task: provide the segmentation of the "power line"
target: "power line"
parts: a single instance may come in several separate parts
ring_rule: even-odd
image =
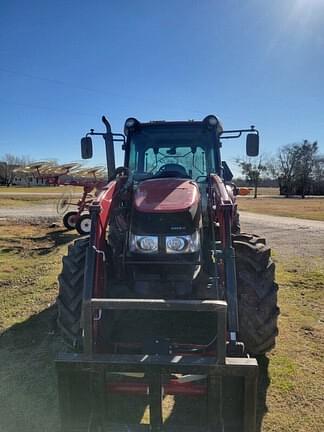
[[[36,75],[31,74],[24,72],[12,70],[4,68],[0,68],[0,71],[3,72],[31,79],[52,83],[58,85],[64,86],[69,88],[88,92],[103,95],[109,95],[110,97],[114,97],[118,99],[127,99],[128,105],[130,100],[137,100],[141,102],[145,102],[153,105],[153,104],[165,109],[166,107],[170,111],[178,110],[170,104],[164,104],[157,100],[155,101],[152,99],[143,98],[142,96],[126,96],[115,92],[111,92],[104,89],[102,90],[86,87],[80,86],[70,83],[66,81],[54,79]],[[191,113],[202,115],[206,114],[195,110],[191,110]]]
[[[66,110],[59,110],[59,111],[54,108],[47,106],[42,106],[33,104],[16,102],[9,101],[4,99],[0,98],[0,102],[4,104],[8,104],[12,105],[21,106],[34,109],[52,111],[58,113],[72,114],[74,115],[89,116],[93,114],[87,113],[83,113],[74,111]]]

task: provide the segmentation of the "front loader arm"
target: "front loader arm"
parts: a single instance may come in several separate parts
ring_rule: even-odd
[[[113,201],[116,191],[117,181],[111,181],[107,186],[100,194],[97,201],[93,202],[90,207],[91,223],[91,229],[89,242],[89,246],[86,253],[83,298],[82,306],[81,325],[84,331],[85,352],[91,352],[93,347],[93,338],[96,339],[98,328],[96,324],[92,331],[87,324],[92,321],[93,317],[88,315],[90,310],[89,305],[93,297],[102,297],[104,289],[104,273],[103,269],[107,251],[105,244],[105,235],[112,208]]]
[[[232,243],[232,219],[235,209],[235,205],[229,194],[227,189],[222,179],[217,175],[212,174],[209,178],[208,197],[209,195],[210,217],[211,215],[213,225],[218,224],[222,251],[215,251],[215,255],[217,255],[222,259],[224,268],[224,278],[225,294],[228,305],[228,328],[231,345],[235,346],[237,341],[237,334],[239,330],[238,317],[238,309],[237,286],[236,276],[235,253]]]

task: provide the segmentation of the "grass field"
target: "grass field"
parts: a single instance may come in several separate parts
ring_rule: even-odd
[[[80,197],[83,191],[80,187],[63,186],[61,187],[32,187],[28,188],[14,187],[0,187],[0,208],[20,208],[39,205],[53,204],[53,208],[63,194],[72,194],[71,199],[74,202]]]
[[[272,197],[261,197],[254,199],[249,196],[247,197],[238,197],[238,205],[241,210],[250,212],[270,215],[283,216],[307,219],[324,221],[324,198],[307,198],[303,199],[299,198],[286,198],[274,196]]]
[[[0,227],[0,327],[2,334],[0,338],[0,432],[32,432],[54,432],[58,431],[58,420],[56,382],[53,360],[60,344],[55,335],[55,312],[53,305],[57,292],[57,277],[61,264],[61,257],[66,249],[66,243],[72,240],[77,235],[58,229],[49,229],[45,226],[8,224],[1,222]]]
[[[48,204],[53,203],[53,205],[58,201],[58,197],[54,197],[32,196],[13,196],[9,197],[0,197],[0,208],[21,208],[38,205]]]
[[[12,186],[8,187],[4,186],[0,186],[0,194],[6,194],[10,195],[11,193],[18,194],[23,194],[30,193],[43,195],[41,194],[59,194],[63,192],[64,191],[71,190],[76,191],[80,190],[80,188],[75,186],[57,186],[59,187],[48,186],[28,187]]]
[[[299,197],[286,198],[279,195],[279,188],[258,188],[258,199],[253,198],[254,191],[251,187],[250,195],[246,196],[238,196],[238,205],[241,210],[250,212],[270,215],[291,217],[315,220],[324,220],[324,197],[306,197],[304,200]]]
[[[61,265],[61,256],[65,253],[68,243],[77,237],[73,232],[67,232],[59,228],[49,228],[45,225],[18,225],[0,221],[0,327],[2,334],[0,338],[0,432],[58,432],[58,412],[55,376],[53,362],[56,352],[63,348],[55,329],[55,298],[57,294],[57,278]],[[324,422],[322,385],[324,377],[323,365],[324,361],[323,296],[324,258],[320,257],[317,261],[307,262],[288,260],[277,264],[277,279],[280,285],[279,300],[281,310],[279,335],[276,349],[267,357],[260,358],[259,412],[264,416],[263,425],[257,432],[322,432]],[[185,413],[192,411],[196,401],[188,401]]]
[[[297,260],[293,260],[277,264],[277,280],[280,286],[279,297],[279,303],[281,310],[279,322],[279,335],[276,349],[269,355],[269,371],[270,385],[267,395],[268,412],[265,417],[263,432],[286,431],[297,431],[301,432],[322,431],[324,423],[324,415],[323,411],[324,397],[322,390],[324,375],[324,331],[323,327],[324,319],[323,313],[324,309],[323,283],[324,279],[324,258],[319,258],[317,262],[304,263]]]
[[[279,188],[269,187],[260,187],[262,188],[258,188],[258,196],[267,195],[275,196],[279,196]],[[255,189],[251,188],[250,195],[252,195],[253,197],[254,191],[254,190]]]

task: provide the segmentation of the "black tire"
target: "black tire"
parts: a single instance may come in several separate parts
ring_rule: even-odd
[[[77,231],[80,235],[88,235],[90,234],[91,226],[91,218],[90,214],[84,214],[82,215],[81,215],[77,222],[75,227]]]
[[[240,232],[240,215],[238,211],[237,210],[233,218],[232,225],[232,233],[235,234],[239,234]]]
[[[83,287],[85,262],[86,250],[89,243],[89,239],[85,237],[77,240],[73,244],[69,246],[68,255],[64,256],[62,261],[63,265],[62,271],[58,278],[59,282],[59,294],[57,298],[58,315],[57,322],[59,328],[65,340],[75,349],[80,349],[82,340],[81,335],[80,323]]]
[[[75,229],[78,218],[78,212],[72,211],[67,213],[66,213],[63,218],[63,223],[65,227],[69,230],[71,230]]]
[[[275,345],[275,339],[278,333],[277,321],[280,310],[277,305],[277,296],[278,286],[275,282],[275,265],[271,259],[271,250],[265,243],[265,239],[255,235],[243,234],[233,235],[236,257],[238,300],[239,324],[239,339],[245,344],[246,352],[254,356],[264,354],[272,349]]]

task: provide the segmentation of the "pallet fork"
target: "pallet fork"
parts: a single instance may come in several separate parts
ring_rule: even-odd
[[[116,432],[127,431],[170,431],[255,432],[257,380],[258,365],[254,358],[226,357],[226,320],[227,304],[223,301],[208,300],[202,301],[195,300],[111,299],[92,298],[83,302],[84,348],[84,353],[61,353],[56,360],[56,365],[59,388],[59,398],[62,426],[62,432],[91,431],[112,431]],[[217,315],[217,324],[216,355],[211,356],[189,355],[173,355],[147,354],[142,355],[102,354],[94,352],[93,329],[95,316],[102,310],[112,310],[167,311],[172,312],[189,311],[193,313],[211,312]],[[200,428],[170,428],[163,425],[162,406],[162,394],[174,394],[175,388],[162,385],[162,376],[172,374],[194,374],[206,376],[205,393],[207,397],[207,426]],[[147,390],[150,414],[150,425],[110,424],[107,412],[107,375],[117,373],[144,373],[146,378],[145,392]],[[227,377],[238,381],[235,393],[242,391],[242,408],[243,418],[239,419],[237,428],[233,429],[224,416],[224,411],[231,412],[231,400],[223,400]],[[87,418],[84,427],[80,426],[80,418]],[[80,383],[86,384],[80,394]],[[180,394],[182,384],[178,384],[177,390]]]

